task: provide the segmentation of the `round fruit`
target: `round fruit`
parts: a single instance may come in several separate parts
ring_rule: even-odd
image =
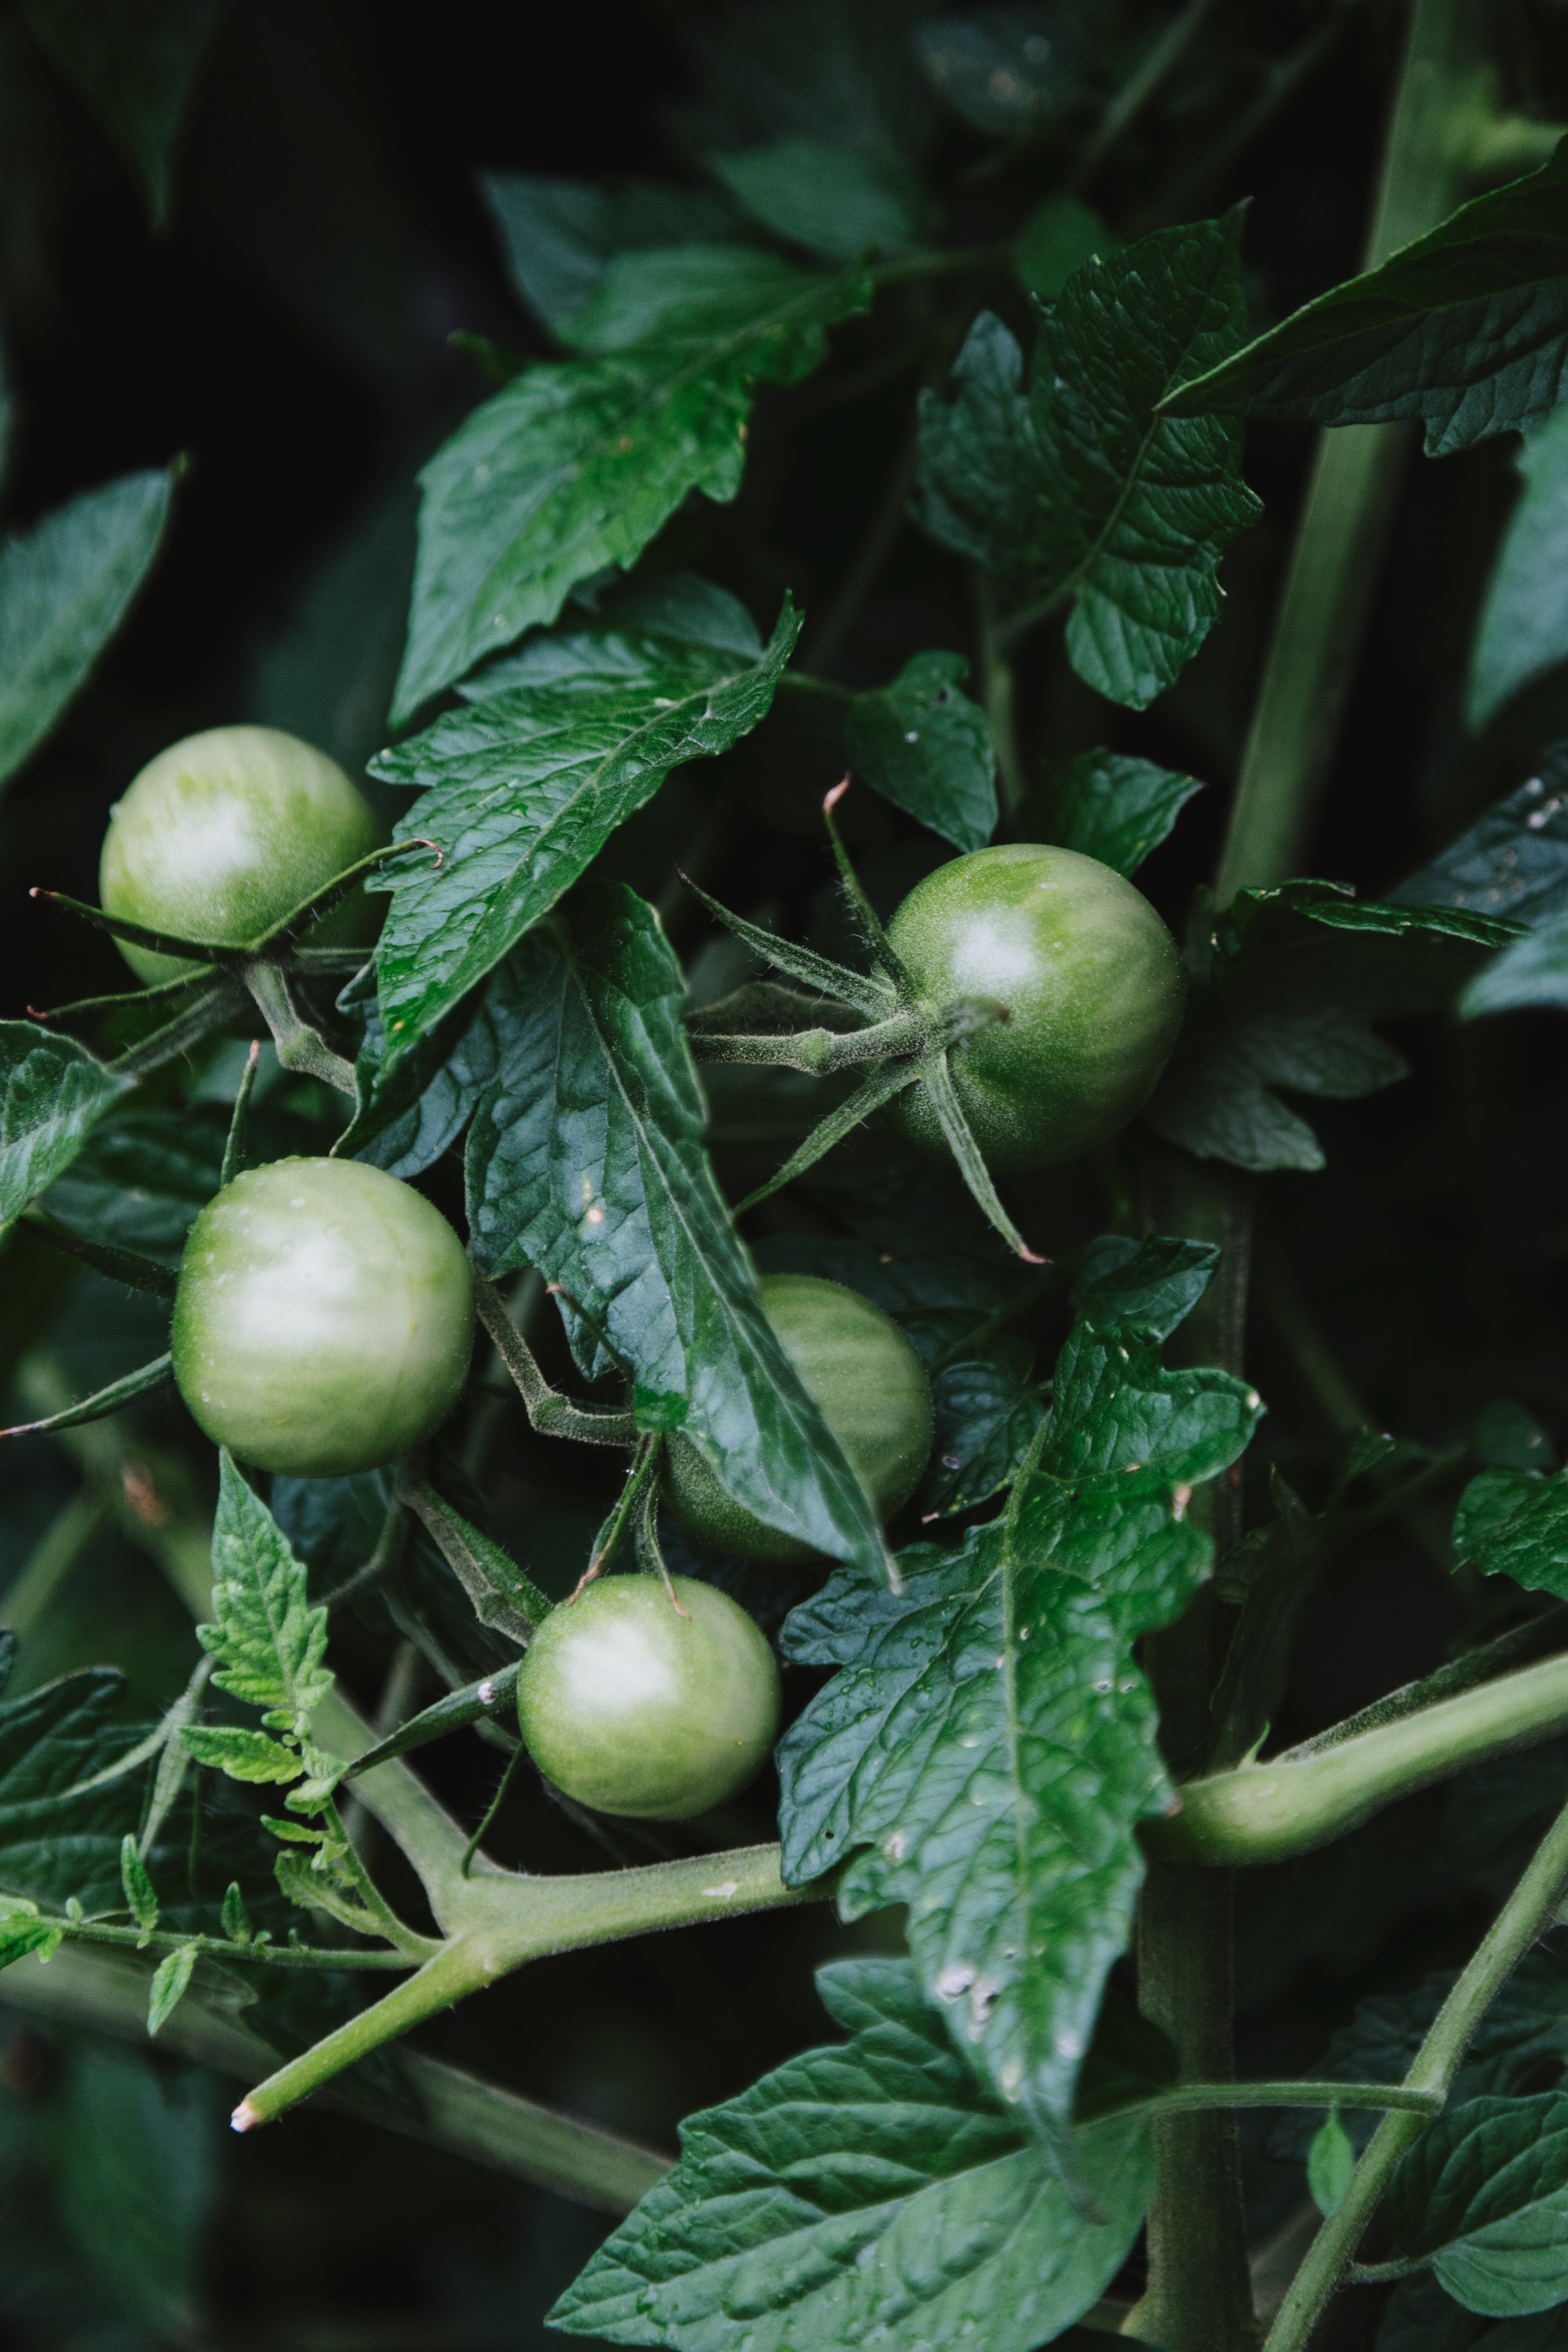
[[[742,1790],[764,1763],[777,1730],[780,1678],[771,1648],[750,1616],[720,1590],[691,1579],[671,1579],[679,1612],[658,1577],[635,1573],[604,1577],[548,1615],[526,1652],[518,1683],[519,1720],[524,1740],[539,1769],[568,1796],[601,1812],[638,1818],[683,1819],[707,1811]]]
[[[1075,1157],[1115,1134],[1147,1101],[1177,1039],[1185,990],[1175,942],[1142,894],[1108,866],[1068,849],[1019,844],[991,846],[945,864],[922,880],[901,903],[889,928],[889,940],[921,997],[940,1005],[973,996],[999,1002],[1006,1016],[955,1045],[948,1055],[955,1090],[985,1160],[997,1171],[1047,1166]],[[933,1152],[947,1149],[927,1089],[920,1079],[893,1097],[888,1108],[912,1141]]]
[[[764,1276],[760,1286],[762,1304],[787,1357],[885,1523],[913,1493],[930,1453],[933,1432],[931,1397],[925,1372],[909,1341],[889,1317],[858,1292],[833,1282],[804,1275]],[[764,1523],[730,1496],[690,1442],[676,1433],[666,1448],[665,1494],[682,1522],[696,1534],[730,1553],[781,1564],[798,1564],[816,1556],[812,1546]]]
[[[208,1202],[193,1223],[182,1261],[171,1332],[174,1376],[191,1413],[207,1435],[255,1467],[300,1477],[363,1472],[395,1460],[434,1433],[454,1407],[468,1375],[474,1329],[473,1280],[461,1244],[444,1217],[413,1189],[374,1167],[331,1159],[289,1159],[242,1173]]]
[[[200,732],[167,748],[142,770],[113,810],[100,860],[100,900],[106,912],[176,937],[237,947],[254,940],[342,872],[377,847],[384,836],[369,804],[335,762],[295,737],[266,727],[234,726]],[[382,909],[357,888],[311,932],[312,944],[357,946],[374,940]],[[164,955],[121,941],[121,951],[137,975],[149,983],[180,977],[200,968],[191,960]]]

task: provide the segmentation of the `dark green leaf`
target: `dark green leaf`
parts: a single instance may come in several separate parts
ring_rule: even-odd
[[[1488,811],[1426,866],[1395,886],[1387,895],[1391,905],[1450,908],[1538,928],[1568,912],[1568,743],[1555,743],[1542,754],[1535,774]]]
[[[1529,1590],[1543,1591],[1568,1600],[1568,1472],[1546,1476],[1537,1470],[1489,1470],[1469,1482],[1455,1515],[1453,1537],[1457,1560],[1477,1566],[1486,1574],[1506,1574]]]
[[[67,2053],[58,2147],[59,2208],[75,2244],[142,2330],[160,2342],[188,2340],[201,2328],[200,2289],[205,2228],[222,2184],[219,2098],[212,2077],[193,2068],[150,2063],[146,2053],[82,2038]]]
[[[1376,2341],[1376,2352],[1562,2352],[1562,2321],[1551,2314],[1492,2324],[1468,2312],[1449,2297],[1435,2278],[1423,2271],[1396,2285]]]
[[[1141,1242],[1121,1234],[1105,1234],[1090,1244],[1082,1255],[1073,1293],[1075,1312],[1098,1328],[1136,1331],[1156,1341],[1163,1340],[1190,1313],[1207,1286],[1220,1256],[1217,1245],[1181,1237],[1152,1236]]]
[[[1043,838],[1096,859],[1130,877],[1170,834],[1182,807],[1203,787],[1199,781],[1140,758],[1098,750],[1081,753],[1048,774],[1030,817],[1037,812]]]
[[[984,713],[958,689],[970,667],[963,656],[943,651],[913,656],[889,688],[858,696],[847,718],[847,745],[852,765],[878,793],[964,853],[987,845],[997,821],[994,759]]]
[[[1020,1340],[1001,1339],[981,1352],[946,1365],[933,1379],[934,1435],[931,1465],[915,1499],[923,1518],[963,1512],[977,1507],[1011,1484],[1046,1415],[1047,1404],[1032,1378],[1033,1352]]]
[[[1472,646],[1465,712],[1472,729],[1480,730],[1517,691],[1568,658],[1568,575],[1561,559],[1568,532],[1568,411],[1559,410],[1548,417],[1518,451],[1515,461],[1524,485],[1496,560]]]
[[[93,1127],[123,1090],[122,1084],[74,1041],[25,1022],[0,1023],[0,1227],[12,1221],[61,1175],[81,1149]]]
[[[609,262],[617,254],[694,243],[713,243],[742,234],[727,204],[711,192],[647,180],[629,180],[611,188],[574,180],[523,173],[483,173],[479,184],[500,234],[503,258],[518,295],[550,329],[562,334],[597,289]]]
[[[357,975],[339,999],[341,1009],[364,1017],[364,1032],[356,1062],[357,1107],[354,1119],[334,1148],[335,1155],[365,1160],[405,1181],[423,1172],[458,1141],[481,1093],[497,1075],[511,996],[506,966],[499,967],[483,990],[424,1034],[388,1073],[384,1065],[384,1034],[376,996],[376,970],[373,963]]]
[[[120,626],[159,554],[170,518],[176,468],[133,473],[78,497],[0,545],[0,782],[14,774],[53,727]]]
[[[1144,1115],[1154,1132],[1196,1154],[1251,1170],[1321,1168],[1323,1154],[1310,1126],[1279,1097],[1282,1088],[1330,1099],[1354,1099],[1405,1076],[1406,1063],[1370,1025],[1376,1020],[1446,1004],[1478,962],[1478,950],[1508,937],[1509,925],[1465,909],[1356,902],[1333,884],[1300,880],[1273,890],[1242,891],[1198,942],[1193,997],[1179,1045]],[[1324,933],[1335,930],[1359,935],[1331,940]]]
[[[373,769],[391,782],[426,787],[395,835],[436,838],[446,854],[439,867],[420,866],[396,888],[377,950],[386,1072],[488,974],[584,871],[614,830],[653,795],[673,765],[725,751],[764,716],[801,625],[787,599],[766,653],[750,659],[652,637],[591,641],[594,660],[617,660],[623,682],[612,688],[592,675],[510,687],[439,719],[427,732],[381,756]]]
[[[683,1029],[684,982],[655,915],[620,885],[586,889],[514,958],[518,1013],[502,1072],[475,1114],[467,1153],[468,1222],[479,1264],[495,1276],[531,1264],[562,1286],[632,1373],[638,1419],[646,1428],[681,1428],[729,1491],[767,1522],[879,1575],[884,1549],[866,1497],[787,1362],[761,1308],[751,1267],[710,1171],[702,1140],[703,1107]]]
[[[1555,1466],[1555,1458],[1550,1439],[1533,1414],[1514,1400],[1496,1400],[1483,1410],[1478,1420],[1471,1442],[1473,1451],[1489,1469],[1550,1470]]]
[[[123,1837],[138,1826],[144,1780],[136,1772],[88,1786],[136,1744],[142,1732],[121,1723],[124,1687],[118,1673],[93,1668],[0,1706],[0,1889],[61,1912],[68,1896],[79,1896],[88,1913],[114,1913],[124,1901],[120,1865]]]
[[[1043,323],[1026,391],[1019,346],[997,319],[982,313],[955,366],[955,401],[927,392],[921,408],[921,481],[924,526],[940,542],[984,565],[1014,604],[1040,614],[1071,603],[1066,644],[1078,674],[1110,698],[1142,709],[1175,678],[1220,614],[1216,569],[1226,545],[1257,517],[1258,504],[1241,481],[1239,430],[1226,420],[1158,418],[1155,406],[1200,352],[1216,358],[1234,347],[1242,329],[1237,215],[1156,233],[1123,252],[1084,264]]]
[[[741,2097],[683,2124],[681,2162],[616,2232],[550,2315],[552,2326],[608,2343],[675,2346],[681,2352],[789,2352],[792,2347],[876,2344],[894,2352],[982,2341],[990,2352],[1023,2352],[1053,2337],[1099,2297],[1132,2243],[1153,2183],[1148,2126],[1137,2114],[1114,2116],[1075,2134],[1072,2147],[1083,2204],[1022,2139],[1011,2117],[985,2100],[947,2045],[907,1962],[841,1961],[818,1972],[821,1998],[852,2040],[790,2060]]]
[[[780,236],[837,262],[852,262],[872,252],[897,254],[916,243],[931,226],[932,206],[909,164],[895,152],[847,150],[811,137],[791,137],[736,153],[710,156],[710,164],[745,212]]]
[[[332,1685],[333,1675],[325,1665],[326,1610],[309,1603],[306,1572],[268,1510],[224,1452],[220,1458],[220,1486],[212,1547],[214,1624],[198,1628],[199,1639],[218,1663],[213,1677],[216,1685],[263,1711],[268,1727],[303,1734],[311,1713]]]
[[[141,186],[153,228],[166,226],[171,210],[171,163],[175,142],[202,58],[222,13],[223,0],[116,0],[107,8],[94,0],[26,0],[24,13],[33,32],[124,158]]]
[[[1496,955],[1466,986],[1457,1005],[1461,1018],[1469,1019],[1526,1007],[1568,1008],[1568,918],[1566,914],[1543,924]]]
[[[995,2088],[1038,2128],[1058,2129],[1068,2115],[1109,1967],[1124,1948],[1143,1867],[1134,1828],[1170,1805],[1171,1790],[1153,1744],[1153,1703],[1131,1652],[1138,1635],[1180,1613],[1210,1565],[1211,1544],[1184,1520],[1189,1486],[1226,1466],[1246,1444],[1258,1414],[1257,1395],[1220,1372],[1165,1372],[1145,1342],[1079,1321],[1058,1362],[1052,1416],[1037,1467],[1005,1521],[970,1533],[960,1554],[921,1546],[900,1556],[906,1591],[897,1597],[839,1575],[788,1621],[784,1647],[803,1663],[845,1668],[807,1707],[778,1748],[785,1877],[796,1884],[839,1865],[838,1903],[846,1917],[904,1901],[910,1942],[929,1996],[947,2007],[955,2037]]]
[[[55,1223],[80,1237],[117,1246],[176,1270],[191,1222],[219,1187],[230,1112],[226,1105],[199,1103],[178,1109],[133,1110],[100,1127],[45,1198],[43,1205]],[[248,1138],[255,1159],[274,1159],[308,1142],[304,1123],[278,1119],[275,1114],[251,1114]]]
[[[1332,425],[1418,416],[1425,420],[1427,455],[1447,455],[1500,432],[1522,429],[1552,410],[1561,396],[1568,339],[1568,145],[1563,144],[1542,170],[1479,196],[1377,268],[1323,294],[1222,363],[1205,362],[1165,403],[1166,413],[1193,416],[1217,412],[1287,416]]]
[[[1552,2308],[1568,2298],[1568,2095],[1552,2092],[1531,2097],[1482,2097],[1446,2110],[1404,2158],[1389,2183],[1385,2210],[1397,2253],[1426,2260],[1445,2289],[1468,2310],[1493,2316],[1522,2315]]]
[[[1047,199],[1028,218],[1014,243],[1014,258],[1017,275],[1027,291],[1044,302],[1055,302],[1075,271],[1089,259],[1119,251],[1122,243],[1095,210],[1071,195],[1061,195]]]
[[[727,152],[800,132],[850,151],[920,152],[932,129],[935,110],[916,63],[910,34],[922,11],[918,0],[765,0],[760,4],[682,20],[683,44],[696,73],[698,96],[672,110],[683,140],[692,153]]]
[[[988,8],[970,16],[946,16],[921,26],[916,36],[917,51],[931,85],[973,127],[999,137],[1014,137],[1071,112],[1085,99],[1091,63],[1082,16],[1067,6],[1035,5]]]
[[[592,357],[530,368],[474,414],[424,470],[419,547],[408,643],[393,711],[395,722],[536,624],[552,621],[574,585],[611,565],[629,566],[691,488],[721,502],[734,498],[743,472],[746,422],[757,381],[791,382],[810,372],[824,355],[826,326],[868,305],[871,289],[864,271],[814,277],[751,248],[710,245],[619,257],[573,326],[573,339]]]

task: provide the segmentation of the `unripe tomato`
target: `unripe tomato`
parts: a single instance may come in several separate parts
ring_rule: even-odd
[[[933,1431],[931,1389],[917,1354],[894,1321],[858,1292],[818,1277],[782,1273],[762,1278],[761,1302],[785,1353],[885,1523],[910,1499],[929,1456]],[[811,1546],[763,1522],[730,1496],[690,1442],[677,1433],[666,1446],[665,1495],[681,1520],[696,1534],[730,1553],[781,1564],[797,1564],[815,1557]]]
[[[889,939],[922,998],[942,1005],[964,998],[992,998],[1007,1016],[958,1042],[948,1055],[955,1090],[986,1162],[997,1171],[1051,1165],[1086,1152],[1121,1129],[1146,1102],[1176,1041],[1185,989],[1175,942],[1142,894],[1109,866],[1068,849],[1019,844],[990,846],[941,866],[908,894],[889,926]],[[888,1109],[912,1141],[932,1152],[947,1149],[924,1082],[918,1080],[892,1098]]]
[[[200,732],[167,748],[141,771],[112,812],[100,859],[100,899],[105,911],[174,936],[234,946],[250,941],[381,843],[383,835],[369,804],[336,763],[294,736],[264,727],[234,726]],[[374,940],[382,910],[360,888],[330,912],[311,934],[312,944],[357,946]],[[131,943],[118,942],[128,964],[147,983],[174,979],[200,968],[192,960],[165,956]]]
[[[696,1580],[671,1579],[680,1615],[658,1577],[634,1573],[605,1576],[549,1614],[527,1649],[518,1683],[519,1720],[524,1740],[540,1770],[568,1796],[603,1813],[640,1818],[683,1819],[710,1810],[746,1787],[769,1755],[777,1728],[780,1678],[771,1648],[752,1619],[726,1593]]]
[[[257,1468],[298,1476],[347,1475],[392,1462],[431,1435],[454,1408],[468,1375],[474,1329],[473,1279],[458,1238],[437,1211],[409,1186],[371,1166],[331,1159],[288,1159],[242,1173],[205,1205],[191,1228],[180,1267],[171,1339],[175,1379],[192,1415],[209,1437]]]

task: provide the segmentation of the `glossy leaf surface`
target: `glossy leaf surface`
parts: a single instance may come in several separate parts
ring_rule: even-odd
[[[66,1171],[96,1124],[122,1091],[121,1083],[76,1042],[25,1022],[0,1023],[0,1226],[9,1222]]]
[[[857,696],[847,718],[846,735],[849,759],[860,776],[885,798],[965,853],[985,845],[997,824],[995,766],[986,719],[980,708],[959,689],[970,666],[961,655],[931,651],[913,656],[889,688]]]

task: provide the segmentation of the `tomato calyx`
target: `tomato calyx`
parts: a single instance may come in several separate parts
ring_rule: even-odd
[[[865,894],[835,823],[834,809],[849,783],[847,776],[825,797],[822,812],[840,876],[871,951],[873,973],[861,974],[742,920],[683,876],[707,910],[765,961],[843,1009],[847,1021],[804,1029],[775,1028],[744,1033],[718,1025],[739,1017],[805,1012],[809,1001],[783,989],[743,988],[688,1023],[694,1053],[700,1060],[786,1066],[819,1076],[868,1063],[868,1075],[843,1104],[825,1117],[773,1177],[739,1204],[740,1212],[753,1207],[800,1175],[904,1088],[923,1081],[947,1146],[978,1206],[1012,1251],[1027,1264],[1047,1263],[1024,1240],[1003,1205],[953,1083],[949,1057],[955,1047],[1011,1018],[1005,1003],[982,995],[936,1003],[918,990]]]

